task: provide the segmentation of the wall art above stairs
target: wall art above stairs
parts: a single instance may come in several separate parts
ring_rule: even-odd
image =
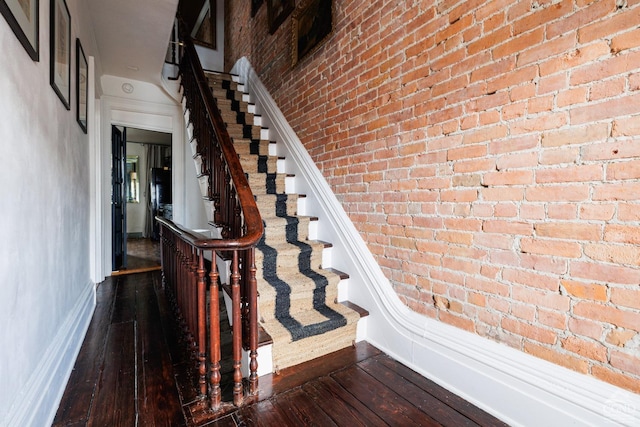
[[[268,130],[261,127],[260,118],[254,115],[241,86],[229,74],[207,73],[208,82],[249,182],[264,222],[265,234],[256,249],[259,316],[260,325],[272,339],[272,370],[277,371],[347,347],[356,341],[357,324],[364,311],[351,304],[339,302],[338,286],[346,286],[347,275],[329,268],[326,252],[331,250],[331,244],[314,239],[313,232],[318,218],[299,215],[299,207],[304,205],[305,197],[291,191],[286,181],[296,179],[278,170],[283,161],[274,154],[273,144],[268,140]],[[204,176],[200,186],[204,198],[207,199],[207,180]],[[197,169],[199,171],[199,153],[195,152],[196,144],[191,144]],[[211,220],[213,218],[213,204],[205,199]],[[259,365],[265,363],[261,356]],[[264,365],[258,371],[264,372]]]

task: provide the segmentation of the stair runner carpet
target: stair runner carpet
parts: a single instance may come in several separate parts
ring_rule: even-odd
[[[264,222],[265,234],[257,246],[256,257],[259,303],[259,322],[273,340],[272,350],[274,370],[286,368],[352,345],[356,335],[356,325],[360,314],[337,301],[337,288],[341,278],[334,272],[322,269],[321,264],[325,243],[308,240],[310,218],[297,215],[298,194],[285,194],[285,175],[277,172],[277,157],[269,155],[269,141],[261,139],[261,127],[253,125],[253,115],[249,113],[247,103],[243,101],[242,94],[228,75],[210,73],[206,76],[240,159]]]

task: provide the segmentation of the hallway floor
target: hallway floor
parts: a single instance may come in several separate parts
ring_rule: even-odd
[[[113,273],[114,276],[161,270],[160,259],[160,246],[159,241],[154,241],[147,238],[127,238],[127,268]]]
[[[245,406],[238,408],[228,405],[219,414],[201,410],[193,388],[192,364],[178,345],[179,340],[171,312],[163,292],[159,271],[110,277],[98,286],[96,310],[62,399],[53,426],[300,426],[304,425],[337,426],[411,425],[418,426],[505,426],[500,421],[392,359],[374,347],[364,342],[321,358],[260,378],[258,396],[247,398]],[[223,364],[223,395],[228,395],[230,379]]]

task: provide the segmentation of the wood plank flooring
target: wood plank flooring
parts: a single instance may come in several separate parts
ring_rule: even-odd
[[[98,286],[96,310],[54,422],[54,426],[373,426],[505,426],[501,422],[394,360],[367,343],[360,343],[355,346],[260,379],[258,396],[247,397],[245,405],[238,409],[229,404],[217,415],[204,410],[193,388],[192,362],[181,346],[180,337],[165,297],[157,271],[110,278]],[[225,386],[224,395],[229,400],[230,387]]]

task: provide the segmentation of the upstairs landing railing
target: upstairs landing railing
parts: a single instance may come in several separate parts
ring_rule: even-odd
[[[180,64],[180,77],[194,138],[201,161],[201,175],[208,178],[208,197],[214,204],[213,224],[220,230],[221,238],[209,238],[162,218],[157,218],[161,228],[161,253],[164,283],[178,310],[197,360],[198,394],[210,410],[216,411],[222,406],[220,362],[221,358],[219,289],[221,272],[217,265],[217,260],[230,260],[229,277],[222,278],[230,285],[232,302],[233,368],[233,402],[237,407],[243,403],[245,392],[255,394],[258,388],[257,363],[258,330],[257,317],[257,290],[255,256],[255,247],[264,232],[262,219],[236,152],[212,95],[192,41],[185,37],[183,54]],[[249,353],[248,391],[244,386],[241,365],[243,345]]]

